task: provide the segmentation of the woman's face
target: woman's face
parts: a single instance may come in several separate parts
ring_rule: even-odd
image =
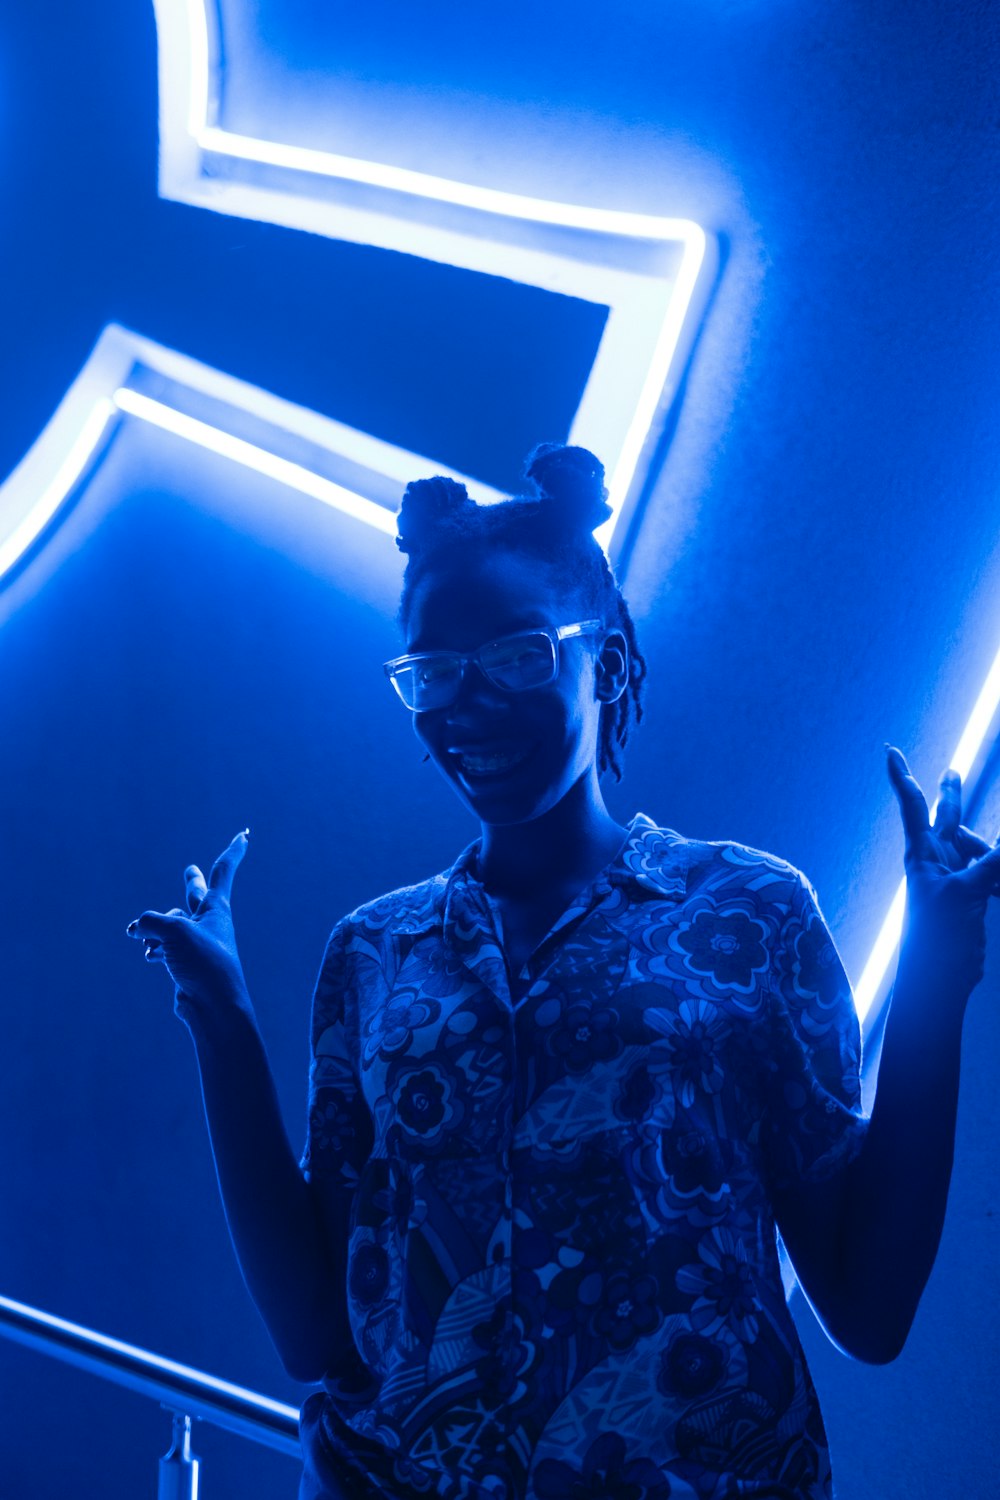
[[[569,639],[559,642],[559,672],[553,683],[520,692],[506,692],[492,684],[474,664],[467,665],[458,697],[450,706],[413,714],[414,731],[460,799],[485,824],[513,824],[535,819],[553,807],[596,762],[601,701],[597,695],[595,662],[605,630],[594,636]],[[499,548],[490,558],[448,569],[442,566],[424,575],[412,598],[406,645],[407,652],[442,650],[470,653],[500,636],[536,626],[558,627],[585,618],[583,606],[555,595],[542,566]],[[515,756],[513,763],[498,769],[477,768],[466,756],[485,756]],[[625,651],[624,639],[614,631],[611,641]]]

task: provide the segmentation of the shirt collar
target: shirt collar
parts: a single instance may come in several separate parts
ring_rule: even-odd
[[[674,831],[658,825],[644,813],[636,812],[628,826],[628,837],[616,857],[601,873],[598,880],[606,883],[649,893],[661,899],[682,899],[686,892],[688,860],[684,857],[689,841]],[[402,916],[402,920],[394,925],[397,931],[416,933],[443,924],[446,912],[459,888],[468,883],[480,886],[476,871],[482,839],[477,839],[465,847],[451,866],[426,883],[426,899]]]
[[[638,811],[629,823],[629,836],[615,860],[605,872],[612,884],[637,886],[661,897],[682,899],[686,893],[688,862],[686,857],[689,841],[675,831],[658,825],[644,813]]]

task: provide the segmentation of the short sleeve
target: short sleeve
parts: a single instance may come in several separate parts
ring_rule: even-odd
[[[314,992],[312,1005],[307,1138],[300,1165],[309,1181],[323,1184],[333,1197],[354,1196],[362,1167],[371,1152],[372,1136],[370,1117],[361,1087],[357,1061],[358,1055],[352,1017],[356,1012],[356,1000],[353,995],[349,921],[345,919],[336,926],[328,942]]]
[[[766,1095],[764,1143],[772,1188],[778,1191],[829,1177],[859,1152],[867,1124],[862,1112],[860,1078],[861,1047],[860,1028],[850,984],[810,882],[796,870],[793,889],[780,925],[771,978],[771,1028]]]
[[[312,1004],[307,1139],[299,1165],[314,1189],[331,1250],[331,1272],[344,1287],[348,1249],[361,1172],[371,1151],[372,1129],[357,1067],[356,1026],[357,997],[354,991],[350,920],[346,918],[336,926],[329,939],[315,987]],[[325,1390],[355,1403],[371,1389],[371,1377],[349,1336],[344,1337],[324,1375]],[[349,1320],[345,1302],[344,1317]]]

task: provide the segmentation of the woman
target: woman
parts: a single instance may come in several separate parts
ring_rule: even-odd
[[[937,1250],[952,1160],[962,1013],[983,968],[985,908],[1000,876],[1000,852],[961,826],[959,779],[946,775],[935,826],[898,750],[886,762],[905,826],[909,911],[871,1120],[860,1113],[858,1028],[849,987],[808,881],[788,863],[737,844],[691,841],[639,814],[622,826],[607,811],[600,788],[640,715],[645,668],[625,601],[592,533],[608,516],[601,464],[583,449],[543,444],[526,468],[535,494],[484,508],[444,478],[410,484],[400,512],[398,546],[408,554],[399,618],[408,651],[385,666],[424,747],[482,831],[448,871],[360,906],[333,929],[314,996],[309,1136],[301,1164],[291,1152],[236,950],[229,900],[246,833],[221,854],[207,882],[194,865],[186,870],[187,912],[145,913],[129,929],[168,970],[195,1045],[223,1199],[244,1277],[290,1375],[323,1386],[303,1406],[304,1496],[443,1496],[453,1500],[657,1500],[743,1496],[814,1500],[833,1494],[822,1418],[782,1289],[774,1232],[779,1228],[805,1292],[832,1339],[855,1358],[884,1363],[900,1352]]]

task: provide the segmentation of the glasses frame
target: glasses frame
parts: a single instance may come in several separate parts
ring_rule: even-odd
[[[383,669],[404,705],[411,712],[434,712],[439,708],[450,707],[461,691],[468,665],[474,662],[489,683],[504,693],[519,693],[550,685],[557,679],[560,665],[558,645],[561,640],[593,634],[605,629],[603,621],[592,619],[556,627],[544,626],[528,627],[491,639],[474,652],[466,654],[449,651],[440,651],[409,653],[383,663]],[[544,681],[524,688],[508,688],[494,681],[481,662],[482,653],[497,645],[529,635],[544,635],[548,639],[552,648],[553,668],[551,676]],[[414,663],[427,660],[455,662],[459,667],[459,675],[454,697],[432,709],[420,709],[407,703],[397,678],[398,672]]]

